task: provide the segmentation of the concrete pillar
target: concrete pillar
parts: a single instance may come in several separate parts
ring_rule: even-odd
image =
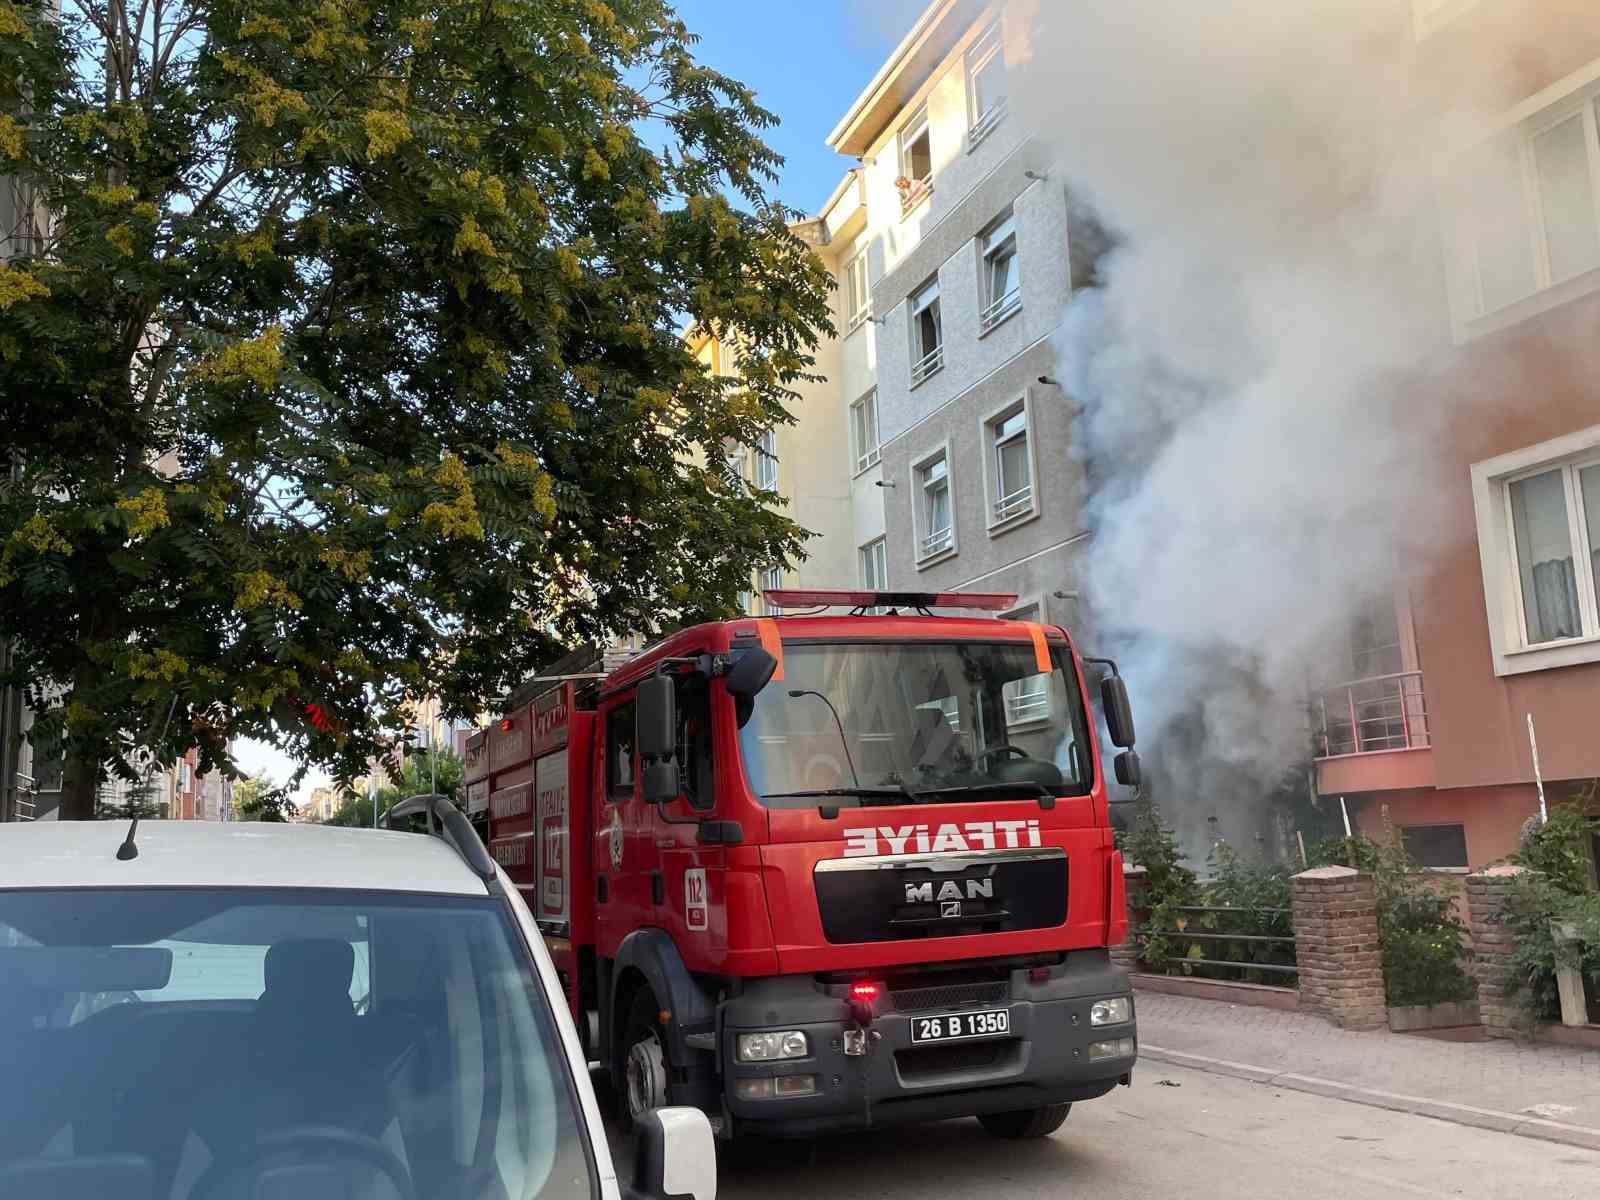
[[[1474,974],[1477,980],[1480,1020],[1486,1036],[1508,1038],[1524,1034],[1528,1023],[1528,1016],[1519,996],[1508,989],[1505,981],[1510,968],[1514,944],[1513,935],[1504,923],[1505,904],[1526,869],[1520,866],[1501,864],[1467,876],[1465,885],[1474,955]]]
[[[1339,1027],[1355,1030],[1379,1029],[1386,1025],[1386,1010],[1373,878],[1347,867],[1329,866],[1305,871],[1291,879],[1291,900],[1299,975],[1300,1011],[1315,1012]]]

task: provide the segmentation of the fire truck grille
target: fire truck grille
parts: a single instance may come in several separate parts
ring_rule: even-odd
[[[1014,852],[995,852],[889,860],[868,858],[825,860],[816,866],[814,881],[822,925],[829,943],[848,944],[978,935],[1057,927],[1068,918],[1068,862],[1061,850],[1046,848]]]
[[[1006,980],[997,981],[911,988],[889,991],[895,1010],[901,1012],[912,1012],[939,1009],[951,1009],[1005,1001],[1008,997],[1009,985]]]

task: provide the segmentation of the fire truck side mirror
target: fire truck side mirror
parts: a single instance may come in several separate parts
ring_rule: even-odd
[[[671,675],[655,675],[638,684],[635,700],[636,722],[636,743],[641,762],[641,784],[645,801],[664,804],[678,795],[677,765],[674,761],[677,729],[675,683]]]
[[[1121,785],[1138,787],[1142,780],[1141,763],[1136,750],[1126,750],[1116,756],[1114,763],[1115,776]]]
[[[754,646],[742,651],[724,678],[725,687],[730,694],[736,697],[753,697],[768,685],[777,669],[777,659],[762,647]]]
[[[1108,731],[1114,745],[1123,748],[1133,748],[1136,738],[1134,721],[1126,685],[1120,675],[1112,675],[1103,680],[1101,686],[1102,707]]]

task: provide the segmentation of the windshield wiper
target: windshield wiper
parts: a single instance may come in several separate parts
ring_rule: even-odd
[[[1026,780],[998,781],[975,785],[927,786],[920,788],[917,794],[922,796],[935,795],[939,796],[1024,789],[1030,795],[1049,799],[1053,801],[1057,798],[1055,793],[1036,781]]]
[[[884,804],[911,802],[920,803],[924,793],[902,787],[852,787],[804,790],[789,792],[763,794],[762,800],[842,797],[852,797]]]

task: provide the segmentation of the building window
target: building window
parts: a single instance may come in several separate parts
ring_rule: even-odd
[[[1461,823],[1444,825],[1400,826],[1399,831],[1403,848],[1422,867],[1437,869],[1466,869],[1469,865],[1464,827]]]
[[[863,588],[872,591],[887,590],[886,539],[881,537],[859,548],[861,583]]]
[[[779,461],[777,454],[777,437],[775,429],[769,429],[760,437],[755,454],[755,470],[754,483],[758,490],[772,491],[777,489]]]
[[[953,550],[955,542],[949,461],[947,452],[941,451],[916,467],[919,534],[919,559],[926,560]]]
[[[986,469],[989,491],[989,525],[991,530],[1038,514],[1034,484],[1035,470],[1029,432],[1029,414],[1025,400],[1018,400],[987,420],[983,428],[988,457]]]
[[[851,405],[851,425],[852,447],[855,458],[855,471],[859,473],[878,463],[881,456],[878,426],[877,393],[874,389]]]
[[[748,480],[749,469],[747,448],[737,443],[729,442],[725,446],[724,459],[730,479],[737,483],[742,483]]]
[[[925,102],[913,114],[901,131],[899,137],[899,153],[900,175],[895,183],[901,194],[902,215],[909,213],[931,191],[933,168],[931,152],[930,127]]]
[[[1049,686],[1050,673],[1035,673],[1007,683],[1002,688],[1006,711],[1007,727],[1013,727],[1048,719],[1050,714]],[[1026,622],[1038,622],[1040,618],[1040,605],[1033,603],[1004,614],[1002,619]]]
[[[748,591],[740,591],[737,597],[737,606],[740,613],[747,615],[753,615],[752,604],[752,593]]]
[[[1021,306],[1020,277],[1014,214],[1009,211],[981,234],[978,241],[982,274],[981,285],[982,308],[980,312],[980,334],[989,331],[1019,310]]]
[[[979,144],[1000,121],[1006,110],[1007,98],[1004,55],[1000,24],[996,21],[972,46],[967,53],[968,106],[970,127],[968,139],[969,150]]]
[[[1496,673],[1501,675],[1600,659],[1600,463],[1600,425],[1552,441],[1472,466],[1473,483]]]
[[[909,297],[909,305],[911,324],[911,386],[917,386],[943,367],[943,344],[939,284],[936,276]]]
[[[847,326],[852,331],[865,321],[869,313],[870,301],[868,258],[866,251],[861,251],[844,268]]]
[[[763,571],[760,576],[760,587],[763,594],[767,616],[781,616],[784,610],[765,595],[769,592],[784,588],[784,569],[779,567]]]
[[[1600,267],[1600,212],[1595,179],[1600,176],[1600,125],[1597,121],[1597,92],[1593,86],[1579,96],[1566,98],[1470,153],[1458,177],[1454,211],[1458,220],[1453,286],[1458,321],[1465,326],[1517,306],[1517,317],[1571,298],[1569,291],[1590,292],[1597,283],[1580,284],[1575,281]],[[1548,292],[1545,305],[1533,298]]]

